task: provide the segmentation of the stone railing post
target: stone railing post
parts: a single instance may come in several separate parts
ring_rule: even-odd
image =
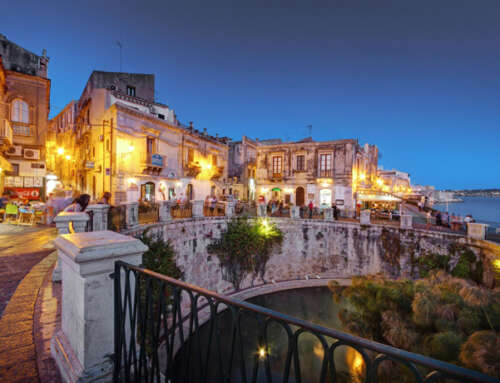
[[[166,222],[171,220],[172,219],[170,211],[171,205],[170,201],[159,201],[159,218],[160,222]]]
[[[485,239],[486,233],[487,224],[477,223],[467,223],[467,236],[471,238],[483,240]]]
[[[110,275],[114,270],[114,261],[121,260],[134,265],[139,265],[142,260],[142,255],[148,248],[138,239],[109,231],[100,231],[63,235],[56,238],[54,243],[59,253],[59,258],[62,262],[62,296],[61,317],[62,327],[51,339],[51,352],[65,382],[103,382],[112,380],[113,363],[110,357],[114,352],[114,282]]]
[[[138,226],[138,202],[132,202],[126,204],[126,228],[128,229],[132,229]]]
[[[290,211],[291,215],[290,216],[291,218],[300,219],[300,206],[293,205],[295,206],[291,206]]]
[[[267,215],[267,208],[266,204],[262,203],[259,203],[257,206],[257,216],[262,217],[268,216]]]
[[[225,216],[230,217],[234,216],[235,214],[235,202],[226,202],[225,205]]]
[[[69,212],[61,212],[55,217],[54,221],[59,235],[64,234],[69,234],[73,231],[74,232],[85,232],[89,218],[88,214],[84,212],[71,213]],[[52,282],[60,282],[62,269],[61,268],[61,261],[58,259],[52,275]]]
[[[413,216],[410,214],[402,214],[400,218],[400,228],[407,229],[412,229],[413,227]]]
[[[204,201],[203,200],[193,200],[191,201],[192,205],[192,216],[193,218],[197,218],[204,217],[203,209],[204,203]]]
[[[110,206],[103,204],[95,204],[87,206],[86,211],[93,212],[92,225],[92,231],[102,231],[108,229],[108,214]]]
[[[332,221],[334,220],[333,213],[333,208],[325,208],[323,209],[322,209],[324,213],[324,220],[327,221]]]
[[[371,211],[369,210],[362,210],[360,214],[360,224],[363,225],[370,225],[370,219]]]

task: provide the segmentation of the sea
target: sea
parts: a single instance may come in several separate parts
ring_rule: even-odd
[[[491,227],[500,228],[500,197],[457,197],[463,200],[463,202],[456,202],[445,204],[435,204],[433,207],[442,211],[447,211],[451,214],[460,215],[464,217],[468,214],[471,214],[474,219],[478,222],[489,224]]]

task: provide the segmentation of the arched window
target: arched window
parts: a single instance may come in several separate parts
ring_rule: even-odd
[[[27,103],[22,100],[18,99],[15,99],[12,103],[12,116],[11,120],[15,122],[29,123],[29,108]]]

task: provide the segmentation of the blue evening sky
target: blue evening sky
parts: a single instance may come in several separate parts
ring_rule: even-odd
[[[181,121],[194,121],[195,127],[239,139],[243,134],[260,138],[300,139],[308,135],[307,125],[312,124],[312,137],[319,140],[354,138],[377,145],[382,153],[381,166],[410,172],[413,183],[434,185],[439,188],[473,188],[500,187],[500,0],[266,0],[231,1],[211,0],[140,0],[5,1],[9,4],[2,8],[0,30],[7,38],[36,53],[46,48],[50,57],[49,74],[52,81],[51,116],[55,115],[72,99],[78,98],[92,70],[120,71],[118,40],[123,44],[123,71],[156,74],[157,101],[173,106]]]

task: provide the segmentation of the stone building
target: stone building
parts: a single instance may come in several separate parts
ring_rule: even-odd
[[[357,140],[352,139],[325,141],[315,141],[311,137],[295,142],[285,142],[280,139],[262,140],[251,141],[245,138],[240,142],[231,143],[230,166],[231,171],[230,175],[245,183],[255,178],[256,192],[254,197],[264,196],[267,201],[274,199],[297,205],[306,205],[311,201],[317,206],[331,206],[333,202],[341,209],[352,211],[356,203],[356,193],[358,186],[371,187],[376,178],[378,155],[378,150],[376,146],[370,145],[360,146]]]
[[[0,52],[3,67],[0,84],[3,82],[3,95],[0,95],[0,135],[8,136],[12,133],[12,143],[6,150],[4,154],[9,163],[3,178],[3,188],[14,192],[23,198],[32,199],[45,198],[45,178],[46,174],[45,153],[45,142],[48,125],[48,117],[50,106],[50,81],[47,77],[47,69],[49,60],[44,49],[41,56],[35,54],[8,40],[4,35],[0,35]],[[2,139],[4,143],[9,139]]]
[[[255,199],[256,188],[255,182],[257,167],[257,151],[258,141],[253,140],[245,136],[243,136],[241,141],[229,141],[229,148],[228,176],[232,184],[231,187],[227,191],[228,194],[232,194],[238,199],[245,201],[254,201]]]
[[[393,169],[394,170],[388,170],[378,169],[378,177],[382,182],[378,181],[378,182],[382,188],[382,190],[399,196],[403,196],[408,194],[412,192],[410,177],[409,173],[404,172]]]
[[[105,191],[111,191],[114,204],[143,200],[194,199],[203,199],[210,193],[221,193],[227,178],[227,165],[228,148],[226,139],[208,135],[206,131],[201,132],[195,129],[191,123],[187,126],[179,122],[173,109],[166,105],[156,102],[154,98],[154,75],[93,71],[80,98],[75,104],[75,113],[67,119],[64,113],[56,116],[51,123],[51,134],[56,137],[50,144],[54,148],[51,152],[65,187],[75,188],[97,198]],[[61,169],[70,169],[70,174]],[[68,112],[73,107],[67,106]]]

